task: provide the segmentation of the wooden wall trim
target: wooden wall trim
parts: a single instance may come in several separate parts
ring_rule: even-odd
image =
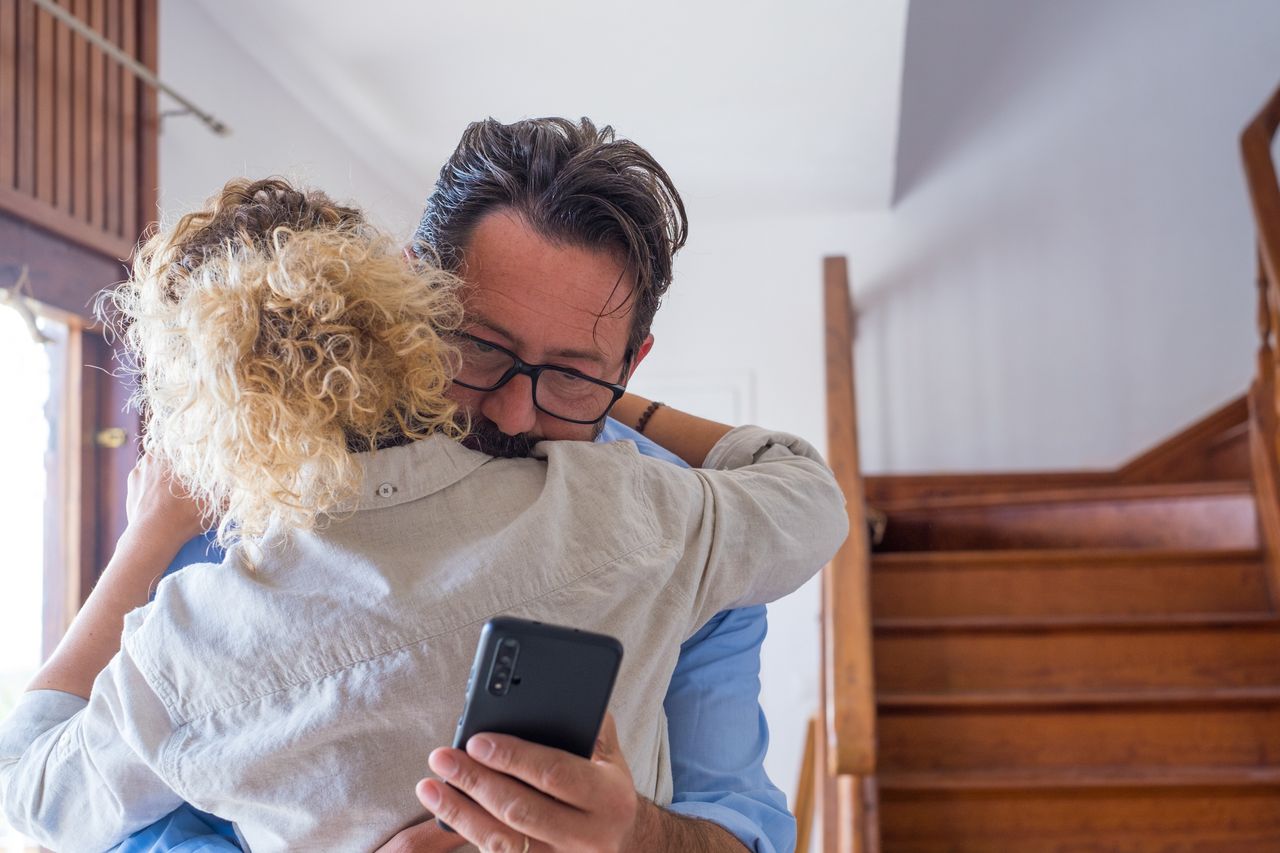
[[[102,231],[53,207],[45,205],[37,200],[6,187],[0,186],[0,209],[76,243],[85,248],[111,259],[118,260],[127,259],[133,252],[134,242]]]
[[[57,236],[53,233],[0,210],[0,286],[8,286],[14,283],[23,266],[28,267],[31,287],[30,295],[37,301],[82,318],[91,316],[90,298],[93,293],[125,279],[128,271],[124,263],[103,253],[91,251]]]

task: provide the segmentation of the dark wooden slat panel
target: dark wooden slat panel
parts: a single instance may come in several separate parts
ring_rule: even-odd
[[[35,143],[36,195],[39,200],[50,205],[54,204],[54,139],[56,64],[54,36],[54,19],[44,10],[36,10],[36,139]]]
[[[105,132],[106,58],[102,51],[91,46],[89,76],[90,85],[89,96],[90,121],[89,132],[89,222],[97,228],[103,228],[105,224],[106,195]],[[89,22],[93,29],[99,33],[103,32],[106,7],[105,0],[91,0]]]
[[[121,123],[120,98],[121,69],[119,63],[108,56],[106,65],[104,116],[105,122],[104,156],[105,174],[105,227],[109,234],[117,235],[121,233],[121,200],[120,161],[121,143],[120,138],[124,130]],[[109,41],[118,45],[121,13],[119,0],[106,0],[104,32]]]
[[[19,190],[28,195],[34,194],[35,174],[35,139],[36,121],[35,104],[36,82],[36,8],[24,0],[18,4],[17,53],[17,119],[15,125],[17,140],[16,184]]]
[[[87,222],[89,218],[89,49],[84,39],[76,35],[72,41],[73,94],[72,113],[72,173],[73,192],[72,211],[76,219]],[[72,12],[82,21],[86,19],[89,0],[71,0]]]
[[[0,187],[14,187],[16,159],[16,125],[17,107],[16,102],[17,0],[0,0]]]
[[[124,131],[122,141],[121,164],[121,226],[122,236],[131,240],[136,240],[140,231],[138,219],[138,150],[137,139],[140,131],[138,108],[138,82],[131,72],[122,69],[121,102],[121,112]],[[121,27],[121,46],[130,56],[135,56],[138,44],[138,31],[137,0],[123,0]]]
[[[55,26],[56,81],[55,156],[55,204],[62,212],[71,213],[73,209],[72,140],[73,68],[72,64],[73,34],[69,27],[59,22]],[[59,5],[69,7],[69,0],[60,0]]]
[[[158,97],[155,88],[148,86],[139,88],[140,103],[138,204],[140,231],[157,219],[158,169]],[[149,70],[156,71],[158,66],[158,0],[136,0],[138,4],[139,34],[138,58]]]

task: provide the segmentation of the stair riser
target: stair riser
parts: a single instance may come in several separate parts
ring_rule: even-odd
[[[958,713],[896,712],[882,714],[878,720],[879,766],[883,772],[982,771],[1123,767],[1235,767],[1280,765],[1280,705],[1268,707],[1199,707],[1176,709],[1128,708],[1041,712],[979,711]]]
[[[1254,790],[1211,789],[1199,791],[1115,792],[1002,794],[881,794],[880,810],[882,853],[1273,853],[1280,848],[1280,789]]]
[[[1050,690],[1120,690],[1170,687],[1250,687],[1280,684],[1280,632],[1273,628],[1162,630],[1021,633],[978,632],[940,632],[936,634],[878,634],[875,641],[876,686],[879,693],[945,693],[953,691]]]
[[[954,618],[992,616],[1076,616],[1256,612],[1269,608],[1266,576],[1261,563],[1244,561],[1161,563],[1123,562],[1083,566],[1027,564],[1005,566],[961,565],[875,567],[872,578],[872,610],[876,618]]]
[[[1225,494],[1217,495],[1099,501],[908,511],[891,513],[881,551],[967,550],[1023,548],[1252,548],[1257,547],[1257,524],[1252,494]]]

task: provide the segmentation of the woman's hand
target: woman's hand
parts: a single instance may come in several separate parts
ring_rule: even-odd
[[[183,493],[181,486],[174,481],[167,465],[144,454],[129,474],[126,501],[126,512],[130,528],[143,531],[150,537],[161,537],[167,541],[183,543],[199,535],[212,526],[205,518],[199,505],[192,497]]]

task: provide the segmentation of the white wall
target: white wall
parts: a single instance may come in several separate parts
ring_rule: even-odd
[[[678,395],[701,376],[754,376],[756,420],[824,441],[819,262],[823,253],[848,253],[861,316],[856,356],[864,468],[870,471],[993,470],[1115,466],[1247,388],[1255,348],[1252,228],[1237,155],[1238,131],[1280,81],[1280,6],[1268,0],[1075,0],[1065,3],[1012,0],[912,0],[909,14],[899,159],[899,201],[892,212],[778,220],[719,210],[691,199],[691,242],[678,264],[678,282],[654,329],[658,343],[634,383],[637,390]],[[793,790],[805,719],[816,709],[818,598],[813,585],[771,608],[771,635],[764,652],[764,703],[775,736],[767,767],[784,789]]]
[[[160,66],[163,78],[181,94],[232,127],[230,136],[217,137],[191,115],[164,118],[160,138],[160,207],[166,218],[195,208],[233,176],[256,178],[280,175],[323,189],[339,200],[354,200],[373,220],[401,235],[410,235],[429,187],[391,186],[367,164],[378,152],[356,152],[342,142],[329,124],[342,119],[325,114],[325,103],[300,103],[242,49],[199,4],[183,0],[162,0],[160,7]],[[177,105],[162,96],[162,108],[177,109]]]
[[[691,242],[678,262],[678,280],[654,328],[659,343],[636,378],[636,390],[679,402],[685,399],[824,441],[819,259],[826,253],[849,254],[861,316],[857,354],[864,467],[873,472],[1114,466],[1246,388],[1254,352],[1251,226],[1236,153],[1237,132],[1280,79],[1280,6],[1269,0],[1073,0],[1069,3],[1016,0],[914,0],[910,7],[899,154],[898,204],[890,212],[778,217],[718,207],[714,198],[690,197]],[[235,173],[301,175],[339,195],[349,195],[402,234],[411,226],[428,187],[390,187],[326,129],[322,104],[298,105],[193,4],[164,1],[161,33],[164,76],[233,125],[235,136],[218,140],[189,118],[168,120],[161,141],[162,198],[168,212],[196,203]],[[813,585],[771,608],[771,636],[765,647],[763,701],[775,735],[767,767],[784,789],[793,791],[804,722],[816,706],[817,592]],[[626,116],[610,116],[622,134]]]

